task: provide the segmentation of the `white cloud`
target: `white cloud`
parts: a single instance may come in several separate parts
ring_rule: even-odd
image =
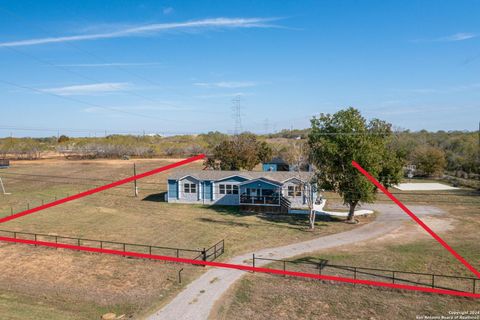
[[[221,94],[217,94],[201,95],[197,96],[197,98],[204,99],[224,98],[228,98],[239,97],[251,96],[252,94],[250,93],[238,92],[236,93]]]
[[[174,8],[170,7],[164,7],[162,11],[164,15],[168,15],[173,13],[174,12]]]
[[[62,64],[57,66],[66,67],[114,67],[118,66],[122,67],[127,66],[153,66],[162,65],[161,63],[157,62],[148,62],[144,63],[94,63],[74,64]]]
[[[155,34],[163,31],[178,30],[191,30],[219,28],[267,28],[278,27],[268,22],[279,20],[278,18],[214,18],[210,19],[206,19],[174,23],[168,23],[150,24],[141,26],[121,28],[114,31],[68,36],[29,39],[23,40],[0,43],[0,47],[11,47],[39,45],[53,43],[92,40],[126,37]]]
[[[438,41],[460,41],[467,40],[479,36],[473,33],[457,33],[452,35],[438,39]]]
[[[87,95],[103,93],[108,93],[120,91],[127,89],[131,85],[128,83],[96,83],[94,84],[78,85],[59,87],[43,89],[41,91],[45,92],[64,96],[79,95]]]
[[[443,37],[431,39],[418,39],[412,41],[414,42],[453,42],[462,41],[478,37],[480,35],[473,33],[466,33],[460,32],[462,33],[458,33]]]
[[[193,84],[197,86],[209,88],[239,88],[252,87],[258,85],[258,83],[249,81],[224,81],[220,82],[211,83],[199,82]]]
[[[431,94],[452,93],[461,92],[474,90],[478,90],[479,87],[480,89],[480,83],[471,83],[469,84],[459,85],[440,88],[418,88],[414,89],[400,90],[401,91],[405,91],[410,93],[419,94]]]

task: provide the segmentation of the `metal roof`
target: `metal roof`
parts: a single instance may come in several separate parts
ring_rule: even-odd
[[[178,180],[183,178],[189,176],[202,181],[217,181],[236,176],[242,177],[248,180],[263,178],[269,180],[282,183],[288,180],[295,178],[305,182],[309,181],[315,173],[311,172],[278,171],[268,171],[264,172],[260,171],[232,171],[210,170],[200,170],[196,171],[190,170],[180,170],[173,172],[169,175],[168,179],[173,180]]]

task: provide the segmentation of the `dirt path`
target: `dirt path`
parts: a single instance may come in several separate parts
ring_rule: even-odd
[[[165,307],[148,317],[149,320],[175,320],[179,319],[190,320],[202,320],[207,319],[215,303],[229,288],[233,284],[243,276],[245,271],[230,269],[212,268],[190,284]],[[258,257],[265,257],[277,259],[284,259],[306,253],[335,247],[381,237],[394,231],[403,226],[404,222],[410,219],[403,211],[395,205],[385,204],[377,204],[366,207],[381,213],[376,220],[364,226],[346,232],[330,235],[307,241],[275,248],[263,249],[254,253]],[[408,206],[417,216],[436,215],[443,213],[440,209],[427,206]],[[251,264],[252,252],[233,258],[227,262],[237,264]],[[255,265],[259,267],[269,263],[263,260]]]

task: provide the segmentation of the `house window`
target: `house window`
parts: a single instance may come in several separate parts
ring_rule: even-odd
[[[294,197],[294,186],[288,186],[288,196],[290,197]]]
[[[287,193],[289,197],[301,197],[302,195],[302,191],[301,186],[288,186],[288,193]]]
[[[295,186],[295,196],[297,197],[301,197],[302,195],[302,190],[300,186]]]
[[[220,184],[219,186],[219,190],[220,194],[238,194],[239,192],[239,190],[238,185],[226,184]]]
[[[196,188],[196,184],[192,183],[184,183],[184,193],[195,193],[197,192]]]

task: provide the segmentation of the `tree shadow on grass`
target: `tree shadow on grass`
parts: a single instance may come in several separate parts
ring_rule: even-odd
[[[229,221],[219,220],[209,218],[205,218],[201,217],[203,218],[199,218],[195,219],[201,222],[214,223],[219,224],[236,227],[243,227],[248,228],[253,225],[252,224],[240,222],[233,221]]]
[[[223,215],[228,215],[238,217],[242,217],[255,216],[262,220],[276,225],[277,227],[294,229],[302,231],[310,231],[308,227],[308,215],[294,214],[264,213],[249,212],[243,211],[238,206],[225,206],[213,205],[207,207]],[[329,216],[316,216],[316,227],[329,227],[328,223],[337,222],[342,222],[345,220]],[[221,223],[227,225],[235,225],[235,222],[221,221],[211,219],[211,222]],[[253,226],[255,224],[248,224],[249,226]],[[205,219],[202,221],[206,222]]]
[[[322,259],[317,257],[309,256],[305,256],[291,261],[291,263],[298,264],[306,264],[304,263],[319,265],[317,264],[323,265],[327,264],[329,261],[330,260]]]
[[[166,202],[165,197],[166,199],[166,192],[162,192],[162,193],[151,194],[142,199],[142,201],[160,202]]]
[[[253,216],[257,214],[253,212],[249,212],[241,211],[239,207],[237,206],[228,206],[216,205],[207,206],[209,210],[210,209],[224,215],[230,215],[240,217],[241,217]]]
[[[305,227],[308,223],[308,215],[292,214],[259,214],[258,217],[263,220],[275,223],[284,224],[288,224],[292,225]],[[343,220],[328,216],[317,216],[315,226],[318,227],[324,227],[328,226],[328,222],[339,222],[343,221]]]

